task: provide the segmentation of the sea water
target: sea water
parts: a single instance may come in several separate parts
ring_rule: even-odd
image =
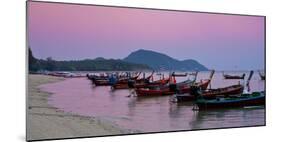
[[[130,91],[126,89],[112,91],[109,86],[94,86],[91,81],[86,78],[70,78],[60,82],[48,84],[41,86],[41,90],[53,93],[49,99],[49,104],[63,111],[84,116],[88,116],[97,117],[108,120],[126,129],[138,130],[142,132],[174,131],[181,130],[190,130],[216,128],[250,126],[265,125],[265,109],[252,107],[235,109],[222,109],[203,111],[193,111],[194,102],[174,103],[170,101],[172,96],[165,96],[144,98],[138,97],[128,97]],[[216,72],[211,82],[211,88],[225,87],[231,85],[243,83],[243,80],[227,80],[223,79],[222,72]],[[256,71],[250,82],[250,91],[264,91],[265,82],[261,80],[257,72]],[[199,72],[197,80],[208,79],[210,72]],[[179,82],[187,79],[187,77],[177,77],[175,81]],[[228,74],[242,74],[242,72],[224,72]],[[158,75],[154,75],[154,80],[160,79]],[[249,73],[248,72],[245,78],[248,78]],[[168,73],[164,74],[168,77]],[[146,76],[150,75],[148,72]]]

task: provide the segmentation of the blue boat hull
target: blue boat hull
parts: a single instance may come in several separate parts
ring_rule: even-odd
[[[198,100],[196,103],[200,110],[205,109],[209,109],[226,108],[233,108],[249,106],[256,106],[265,105],[265,96],[263,95],[259,96],[253,97],[246,97],[244,98],[242,97],[231,99],[218,98],[213,100]]]

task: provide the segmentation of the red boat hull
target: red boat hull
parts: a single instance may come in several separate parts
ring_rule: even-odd
[[[96,86],[105,86],[110,85],[108,80],[97,80],[93,82]]]
[[[244,74],[241,76],[236,76],[228,75],[224,75],[224,78],[227,79],[244,79],[245,75]]]
[[[149,83],[143,83],[145,82],[135,84],[134,87],[137,88],[150,88],[160,86],[162,86],[168,83],[169,81],[169,79],[164,79],[166,80],[159,80]]]
[[[119,83],[111,86],[113,87],[111,88],[116,89],[128,89],[129,88],[128,83]]]
[[[226,88],[215,89],[204,92],[203,93],[202,95],[204,99],[215,99],[217,97],[223,96],[234,95],[241,94],[243,91],[244,87],[241,85],[232,85],[234,86],[224,87]],[[196,99],[194,95],[187,94],[183,94],[181,95],[176,95],[177,101],[177,102],[188,101],[192,101]]]
[[[146,89],[140,88],[142,89],[136,89],[136,92],[137,96],[159,96],[172,95],[176,92],[172,91],[170,91],[169,86],[167,86],[157,89]],[[179,86],[179,92],[184,93],[189,93],[190,91],[190,85],[181,85],[183,86]],[[210,80],[202,82],[199,83],[194,84],[197,85],[203,89],[206,89],[208,87]]]

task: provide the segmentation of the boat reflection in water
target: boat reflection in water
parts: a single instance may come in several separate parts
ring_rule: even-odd
[[[235,127],[246,126],[265,125],[265,117],[264,108],[247,108],[225,109],[202,111],[193,111],[193,102],[173,103],[170,101],[173,96],[147,97],[127,97],[130,93],[128,89],[111,90],[110,86],[93,86],[92,82],[86,78],[70,78],[60,82],[42,85],[41,90],[53,93],[49,99],[49,104],[63,111],[84,116],[90,116],[107,120],[118,125],[123,128],[137,130],[143,132],[150,132],[169,131],[201,129],[214,128]],[[224,80],[221,72],[216,72],[213,77],[211,84],[212,88],[216,88],[228,86],[235,84],[242,80]],[[255,73],[252,78],[250,85],[252,91],[264,91],[264,81],[261,80],[259,74]],[[199,72],[198,74],[197,81],[208,78],[211,72]],[[177,78],[177,83],[186,80],[186,78]],[[157,76],[153,77],[156,81]]]
[[[213,128],[220,128],[235,127],[248,126],[252,126],[265,125],[264,111],[265,111],[263,106],[258,106],[256,107],[249,107],[233,109],[221,109],[217,110],[199,111],[194,111],[194,114],[193,119],[190,123],[190,125],[192,129]],[[232,124],[237,124],[235,125]]]

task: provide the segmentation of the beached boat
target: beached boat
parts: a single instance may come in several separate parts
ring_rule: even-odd
[[[174,93],[174,92],[170,90],[169,85],[164,85],[162,86],[158,85],[160,86],[156,86],[152,88],[136,88],[135,91],[138,97],[139,96],[153,96],[170,95]],[[182,91],[186,85],[187,86],[190,85],[194,83],[194,81],[190,80],[186,80],[186,81],[179,83],[181,88]]]
[[[54,72],[49,72],[45,74],[47,75],[56,76],[57,77],[72,78],[85,77],[85,75],[79,73],[75,73],[63,71],[58,71]]]
[[[106,86],[110,85],[109,79],[101,79],[97,80],[94,80],[93,83],[94,84],[97,86]]]
[[[134,88],[154,88],[154,87],[166,85],[168,82],[169,84],[169,80],[171,79],[167,78],[164,78],[164,75],[163,78],[158,79],[160,80],[152,81],[150,82],[149,80],[141,82],[137,82],[133,84]]]
[[[177,73],[173,72],[172,75],[173,76],[180,77],[184,77],[188,75],[188,73]]]
[[[223,74],[224,79],[244,79],[245,77],[245,73],[241,75],[232,75],[224,74],[224,71]]]
[[[214,72],[215,71],[211,71],[211,73],[209,79],[204,80],[200,80],[202,81],[195,83],[197,75],[196,73],[194,80],[187,80],[183,82],[177,83],[170,83],[169,85],[154,87],[156,88],[145,88],[135,89],[136,94],[140,97],[143,96],[159,96],[172,95],[177,91],[183,93],[189,93],[190,91],[190,86],[193,85],[198,86],[203,89],[206,89],[208,86],[213,76]]]
[[[86,77],[90,80],[97,80],[108,79],[108,76],[103,74],[98,75],[94,74],[87,74]]]
[[[88,74],[86,75],[89,80],[91,80],[94,85],[99,86],[103,86],[110,85],[109,81],[109,77],[106,75],[101,74],[103,75],[92,75],[94,74],[90,75],[92,74]]]
[[[208,100],[201,98],[197,99],[195,103],[199,109],[200,110],[210,109],[229,108],[241,107],[252,106],[256,106],[265,105],[265,94],[262,90],[261,92],[254,92],[250,94],[242,94],[239,96],[227,97],[219,98]]]
[[[258,92],[248,93],[250,91],[249,84],[250,80],[252,77],[254,72],[252,71],[251,71],[248,79],[247,82],[245,82],[243,93],[242,93],[235,95],[231,95],[229,94],[221,96],[216,96],[216,98],[210,99],[206,99],[206,95],[205,97],[198,87],[194,86],[191,87],[191,94],[192,94],[196,97],[196,101],[195,102],[198,108],[202,110],[203,109],[225,108],[243,107],[248,106],[255,106],[264,105],[265,103],[265,92],[263,91]],[[247,90],[245,89],[246,87],[247,89]]]
[[[121,89],[129,89],[129,84],[128,86],[129,81],[133,81],[135,83],[142,83],[149,82],[149,80],[153,77],[154,71],[153,71],[150,76],[149,76],[145,78],[145,74],[143,72],[143,77],[142,79],[138,79],[138,77],[139,77],[141,73],[140,73],[135,77],[125,79],[119,80],[114,83],[111,83],[111,88],[112,90]]]
[[[101,79],[97,80],[92,80],[92,83],[97,86],[106,86],[110,85],[109,80],[107,79]]]
[[[252,71],[251,70],[248,78],[245,84],[246,85],[241,85],[240,83],[236,85],[233,85],[221,88],[213,89],[209,89],[203,90],[199,88],[197,89],[200,90],[200,96],[204,98],[205,99],[214,99],[218,97],[226,97],[234,95],[240,95],[243,91],[245,87],[243,86],[248,86],[250,81],[252,77],[254,72]],[[192,94],[195,92],[193,91],[189,92],[191,93],[181,93],[174,94],[174,99],[173,97],[172,101],[175,102],[192,101],[196,99],[196,94]]]
[[[127,84],[128,80],[134,80],[138,78],[141,73],[136,73],[134,74],[136,75],[131,77],[131,73],[127,72],[123,73],[120,73],[122,74],[116,73],[100,73],[99,75],[93,74],[88,74],[86,75],[88,79],[92,81],[92,83],[96,85],[97,86],[104,86],[116,84]]]
[[[205,99],[212,99],[216,98],[220,96],[222,97],[225,96],[241,94],[243,92],[244,88],[244,86],[239,84],[235,85],[233,85],[221,88],[213,89],[202,90],[202,97]],[[173,100],[171,101],[176,102],[192,101],[196,99],[195,95],[189,93],[186,93],[182,94],[175,94]]]
[[[132,76],[132,75],[128,73],[124,76],[119,76],[118,79],[117,83],[128,83],[129,80],[137,80],[141,74],[141,72],[138,73],[134,76]]]

